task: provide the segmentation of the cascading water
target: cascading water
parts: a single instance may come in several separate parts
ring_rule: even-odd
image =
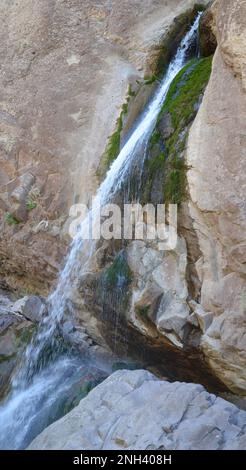
[[[48,423],[46,418],[47,414],[52,414],[52,408],[57,401],[57,395],[62,396],[69,388],[84,364],[78,364],[78,359],[62,356],[57,345],[56,333],[67,306],[68,301],[76,287],[76,282],[82,270],[85,274],[89,268],[90,259],[93,253],[95,245],[94,240],[84,240],[83,231],[87,229],[89,219],[94,217],[100,206],[112,200],[129,173],[135,155],[140,151],[144,154],[151,134],[155,125],[158,114],[167,94],[170,85],[177,74],[185,64],[189,47],[197,33],[201,14],[199,13],[193,25],[182,41],[178,50],[153,98],[142,115],[136,127],[109,170],[104,181],[99,188],[93,206],[93,210],[82,223],[80,231],[74,239],[64,268],[60,275],[56,289],[49,297],[49,314],[43,318],[36,335],[26,351],[19,371],[12,381],[12,390],[5,404],[0,407],[0,427],[1,431],[0,444],[1,449],[15,449],[25,447]],[[47,349],[53,353],[47,362]],[[49,422],[53,421],[51,416]],[[66,374],[69,369],[70,373]]]

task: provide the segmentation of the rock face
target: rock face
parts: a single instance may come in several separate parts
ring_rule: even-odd
[[[27,296],[17,301],[11,300],[8,296],[0,294],[0,397],[7,390],[12,371],[13,371],[21,354],[30,341],[35,329],[35,323],[39,321],[45,309],[45,305],[40,298],[32,296],[28,297]]]
[[[179,239],[176,250],[163,254],[152,243],[132,242],[122,251],[127,265],[118,262],[110,249],[101,267],[97,265],[94,279],[82,280],[81,293],[90,309],[104,322],[113,324],[117,345],[124,336],[120,331],[120,322],[128,332],[124,333],[137,348],[138,340],[132,335],[132,331],[140,333],[139,340],[144,350],[150,343],[154,349],[159,348],[169,369],[178,373],[183,369],[186,379],[205,382],[206,373],[200,364],[205,363],[218,381],[235,393],[246,395],[246,377],[245,372],[246,354],[245,275],[245,232],[246,216],[244,200],[245,186],[245,119],[246,101],[244,77],[245,3],[216,1],[203,18],[203,33],[209,36],[208,43],[212,44],[215,34],[218,45],[213,61],[212,73],[204,97],[203,93],[210,73],[211,58],[201,59],[196,66],[193,62],[173,83],[164,105],[164,113],[159,120],[151,141],[152,157],[149,161],[149,173],[144,174],[143,185],[149,196],[144,202],[160,203],[164,192],[164,201],[179,203],[178,225]],[[186,171],[187,177],[186,202],[182,202],[184,175]],[[98,280],[108,294],[101,297],[98,293]],[[171,169],[169,180],[167,160]],[[191,370],[198,376],[191,376]],[[182,372],[178,377],[183,380]],[[184,363],[184,356],[189,361]],[[193,367],[194,361],[198,367]]]
[[[144,202],[170,202],[179,204],[177,248],[162,253],[154,242],[100,242],[91,260],[90,272],[78,280],[78,290],[70,300],[60,326],[64,338],[81,352],[86,348],[101,356],[105,340],[114,352],[119,345],[127,357],[134,350],[150,369],[174,379],[199,381],[213,388],[246,395],[246,330],[245,231],[246,227],[245,186],[246,110],[245,52],[246,41],[245,30],[246,2],[237,0],[216,0],[201,21],[201,52],[205,57],[190,62],[173,81],[151,139],[141,175],[144,188],[135,184]],[[154,77],[142,78],[157,67],[163,39],[174,17],[195,5],[193,1],[118,1],[103,2],[74,0],[33,2],[25,0],[21,4],[2,1],[2,44],[7,36],[9,43],[2,59],[3,69],[0,120],[0,208],[2,220],[0,242],[0,273],[12,286],[25,287],[32,291],[48,291],[56,276],[68,245],[67,231],[69,206],[76,202],[87,202],[99,183],[96,172],[108,136],[114,131],[117,116],[117,153],[121,145],[119,134],[125,138],[143,103],[147,101],[150,93],[145,91],[134,109],[130,96],[135,94],[136,80],[152,86]],[[201,385],[161,382],[145,371],[123,372],[113,375],[93,391],[69,414],[43,432],[29,447],[35,449],[245,449],[245,412],[205,391]],[[5,386],[17,361],[18,349],[22,350],[43,312],[43,302],[34,295],[16,302],[0,301],[0,373]],[[139,169],[136,164],[129,177],[134,180]],[[210,54],[214,52],[212,75]],[[125,109],[129,104],[130,116],[125,116]],[[110,357],[111,353],[106,347],[104,353]],[[127,101],[120,111],[125,96]],[[74,318],[69,314],[74,309]]]
[[[246,412],[220,398],[210,394],[200,385],[160,381],[147,371],[139,370],[137,371],[119,371],[115,373],[94,389],[78,406],[62,419],[54,423],[41,433],[29,446],[29,450],[60,449],[72,450],[115,449],[119,450],[136,449],[193,450],[244,449],[246,444],[245,422]]]
[[[216,0],[204,17],[201,28],[205,47],[202,52],[207,56],[218,45],[214,57],[211,77],[204,96],[211,58],[201,59],[198,70],[192,62],[175,88],[156,130],[163,138],[163,152],[156,146],[156,134],[150,167],[153,171],[151,187],[146,186],[153,202],[159,202],[160,193],[166,202],[177,202],[180,208],[178,244],[176,250],[163,254],[152,244],[138,242],[98,249],[93,260],[95,265],[89,275],[79,280],[81,299],[75,299],[83,321],[80,329],[76,329],[66,316],[63,326],[64,336],[75,343],[86,344],[90,335],[84,329],[84,322],[91,322],[87,329],[100,337],[98,322],[102,322],[116,345],[121,334],[120,322],[129,330],[129,342],[140,348],[146,347],[164,354],[175,353],[176,362],[169,354],[169,365],[174,371],[182,369],[185,378],[191,380],[204,375],[202,365],[210,369],[218,382],[234,392],[246,395],[246,330],[245,237],[246,213],[244,200],[245,188],[246,107],[245,56],[245,1]],[[96,2],[75,0],[32,2],[26,0],[20,5],[2,1],[3,19],[8,18],[8,32],[2,27],[3,43],[8,36],[9,45],[2,59],[3,69],[0,120],[1,177],[0,182],[0,208],[2,219],[0,242],[0,274],[12,284],[46,292],[56,277],[68,245],[66,216],[70,205],[75,202],[87,202],[98,183],[95,174],[108,137],[112,132],[129,83],[134,83],[148,73],[160,50],[160,44],[174,17],[195,5],[193,1],[126,1]],[[191,92],[191,102],[181,101],[174,115],[173,104],[185,82]],[[206,79],[190,88],[190,77],[197,78],[197,69]],[[29,320],[32,307],[20,304],[21,313]],[[182,191],[187,172],[187,201],[182,203]],[[164,168],[164,150],[168,150],[169,168]],[[163,192],[163,182],[167,175],[166,169],[171,171]],[[2,324],[6,330],[9,320],[6,316]],[[220,439],[219,448],[228,445]]]
[[[58,2],[54,0],[11,2],[3,0],[1,4],[1,58],[0,159],[0,211],[1,225],[0,248],[0,273],[13,287],[23,287],[34,293],[46,293],[56,278],[68,246],[66,221],[71,204],[79,201],[87,203],[97,186],[96,170],[105,147],[107,138],[112,132],[130,82],[142,77],[149,69],[148,62],[150,55],[156,54],[162,37],[167,31],[175,16],[194,6],[196,0],[154,0],[138,0],[133,2],[118,0],[105,1],[87,0],[66,0]]]
[[[212,315],[212,321],[202,338],[202,348],[211,367],[215,373],[232,390],[246,394],[246,308],[245,255],[246,251],[245,238],[246,220],[245,201],[246,142],[245,138],[246,132],[245,56],[246,45],[245,28],[246,3],[235,0],[230,2],[220,0],[213,5],[214,27],[219,45],[214,58],[212,75],[201,107],[190,133],[187,152],[187,163],[191,168],[188,174],[189,191],[191,199],[189,209],[197,239],[200,254],[196,261],[197,275],[201,284],[200,304],[206,314]]]
[[[203,56],[209,56],[215,52],[217,46],[217,42],[216,37],[214,33],[213,26],[213,14],[211,9],[207,9],[205,13],[203,15],[201,19],[199,30],[199,34],[200,52]]]
[[[129,315],[129,320],[134,326],[145,334],[150,335],[149,321],[156,326],[157,330],[165,337],[169,339],[178,347],[183,348],[183,342],[186,333],[185,328],[189,314],[189,307],[187,302],[188,294],[185,278],[185,274],[187,263],[186,245],[184,239],[179,239],[176,250],[171,252],[161,252],[153,247],[146,246],[144,242],[138,241],[133,242],[127,249],[127,258],[129,266],[136,280],[136,286],[133,290],[132,305]]]

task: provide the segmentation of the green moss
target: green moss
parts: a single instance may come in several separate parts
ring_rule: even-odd
[[[152,135],[150,141],[150,147],[152,148],[155,144],[159,143],[161,136],[159,129],[158,131],[156,128]]]
[[[12,214],[8,212],[7,214],[6,212],[5,218],[6,222],[10,225],[18,225],[19,223],[19,222]]]
[[[160,152],[156,157],[151,159],[152,160],[148,160],[147,164],[149,172],[150,178],[152,179],[158,170],[162,168],[165,162],[165,154],[164,152]]]
[[[0,355],[0,365],[1,365],[8,362],[9,361],[10,361],[16,357],[16,354],[13,354],[8,356],[2,355]]]
[[[151,199],[153,189],[156,197],[156,191],[160,191],[156,187],[157,178],[163,178],[163,189],[159,194],[158,199],[162,202],[163,198],[166,203],[179,204],[187,198],[187,184],[186,175],[188,168],[184,160],[184,153],[190,126],[196,115],[200,99],[204,93],[211,72],[212,56],[201,59],[193,59],[180,71],[171,84],[164,103],[158,117],[157,124],[150,140],[149,149],[149,154],[145,164],[145,169],[146,175],[142,192],[142,201],[146,203]],[[171,121],[171,130],[167,138],[166,127],[165,122],[169,122],[169,117]]]
[[[131,84],[129,84],[128,89],[127,96],[128,94],[128,100],[130,97],[134,97],[136,96],[136,92],[133,91],[132,88]]]
[[[103,373],[100,377],[89,380],[82,376],[82,379],[68,388],[66,393],[57,404],[59,406],[53,406],[52,413],[50,417],[50,423],[60,418],[68,413],[80,403],[81,399],[85,398],[91,390],[101,383],[102,381],[106,379],[107,375]]]
[[[156,156],[151,158],[146,161],[146,169],[148,177],[144,183],[144,187],[142,191],[141,198],[141,202],[142,204],[146,204],[150,201],[151,195],[151,191],[154,184],[155,178],[157,174],[163,170],[165,164],[166,156],[164,152],[159,152]]]
[[[175,18],[169,30],[163,39],[163,42],[160,47],[157,55],[156,59],[151,68],[155,76],[161,77],[167,68],[172,58],[175,54],[179,46],[181,41],[184,36],[188,31],[193,23],[199,11],[205,10],[204,6],[197,3],[193,8],[188,10]]]
[[[97,176],[102,178],[110,167],[114,160],[116,159],[120,152],[121,133],[123,128],[123,121],[124,115],[126,115],[128,111],[128,101],[123,104],[121,112],[119,117],[116,122],[116,128],[113,134],[108,138],[108,142],[99,167],[97,171]]]
[[[199,11],[204,11],[206,10],[207,6],[204,5],[199,3],[197,3],[194,5],[194,9],[198,12]]]
[[[105,272],[103,277],[104,285],[105,285],[111,288],[120,287],[126,287],[131,282],[132,278],[132,273],[130,269],[123,253],[119,253],[119,254],[115,259],[113,263]]]
[[[179,204],[186,198],[187,194],[187,183],[186,178],[187,166],[183,160],[175,159],[172,163],[171,167],[169,171],[168,176],[165,182],[164,191],[164,197],[165,201],[174,204]]]
[[[120,116],[117,121],[116,125],[116,129],[114,133],[109,137],[108,142],[105,153],[105,163],[107,168],[109,168],[111,164],[115,159],[118,155],[120,151],[120,137],[123,126],[123,112],[121,112]]]
[[[155,74],[150,75],[152,76],[146,76],[144,77],[145,83],[145,85],[150,85],[154,83],[158,80],[158,76]]]
[[[27,210],[30,211],[36,208],[37,206],[37,202],[33,201],[35,200],[29,199],[26,204]]]
[[[124,103],[122,107],[122,118],[124,114],[127,114],[128,110],[128,103]]]
[[[145,306],[140,306],[142,307],[138,306],[136,308],[136,313],[141,316],[143,317],[147,317],[148,315],[148,314],[150,307],[151,306],[147,305]]]
[[[169,90],[159,118],[166,112],[170,113],[172,118],[172,123],[177,132],[179,130],[196,114],[195,106],[200,96],[204,91],[211,73],[212,60],[212,56],[207,58],[203,58],[199,60],[195,59],[191,61],[181,70],[172,83]]]
[[[101,383],[100,382],[104,379],[99,380],[89,381],[88,382],[81,386],[75,386],[75,390],[73,392],[72,396],[64,398],[64,403],[61,404],[61,408],[62,410],[60,414],[63,416],[68,413],[80,403],[81,399],[85,398],[91,390]]]
[[[162,168],[165,174],[163,184],[164,200],[168,203],[179,204],[186,199],[187,195],[186,173],[188,168],[183,159],[183,155],[186,144],[190,126],[196,115],[200,98],[204,92],[210,76],[212,63],[212,56],[204,58],[191,60],[178,74],[173,81],[170,87],[158,118],[156,127],[150,140],[150,153],[155,156],[148,159],[146,163],[148,172],[148,179],[145,185],[145,191],[150,192],[155,177]],[[170,116],[173,131],[167,139],[162,136],[162,117],[167,114]],[[159,148],[158,155],[155,155]]]
[[[186,175],[187,167],[185,162],[179,158],[185,147],[188,134],[188,129],[190,124],[193,120],[197,112],[196,106],[199,100],[199,97],[203,94],[211,73],[212,57],[197,60],[195,59],[190,62],[182,69],[173,82],[167,95],[161,114],[168,113],[171,115],[172,125],[175,130],[173,134],[165,142],[169,157],[170,166],[165,185],[164,193],[166,202],[179,204],[186,199],[187,194],[186,187]]]

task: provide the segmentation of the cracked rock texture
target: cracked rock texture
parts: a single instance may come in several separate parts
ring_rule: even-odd
[[[209,393],[200,385],[161,381],[148,372],[143,370],[135,371],[119,371],[115,373],[98,386],[73,410],[60,420],[54,423],[41,433],[30,445],[28,449],[65,449],[70,450],[115,449],[119,450],[134,449],[202,450],[235,449],[244,449],[246,445],[246,435],[245,431],[246,413],[230,403]]]

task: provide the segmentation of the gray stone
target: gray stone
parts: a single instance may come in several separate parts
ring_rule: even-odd
[[[38,323],[41,319],[45,311],[46,306],[45,305],[45,301],[38,296],[33,295],[29,296],[26,296],[22,298],[15,302],[12,308],[13,311],[22,315],[29,320],[35,323]]]
[[[74,326],[72,322],[68,320],[64,322],[62,326],[62,330],[64,335],[68,335],[74,331]]]
[[[134,241],[127,247],[127,261],[137,281],[136,285],[133,290],[133,302],[130,314],[130,322],[145,335],[150,336],[152,330],[147,327],[145,320],[146,315],[156,327],[159,333],[164,336],[176,347],[183,348],[184,332],[184,328],[188,320],[190,314],[190,310],[187,303],[188,293],[186,278],[187,258],[187,254],[185,241],[182,237],[178,237],[178,241],[175,250],[168,252],[161,252],[154,243],[150,246],[141,241]],[[146,313],[143,315],[139,315],[139,311]]]
[[[27,219],[27,200],[29,192],[31,188],[35,181],[35,176],[30,173],[26,173],[19,178],[18,185],[14,190],[10,196],[11,210],[11,214],[20,222],[25,222]]]
[[[17,302],[13,303],[7,296],[0,296],[0,397],[5,393],[13,370],[17,364],[18,358],[31,339],[34,329],[33,323],[29,321],[14,308]]]
[[[56,449],[78,450],[109,449],[123,450],[128,449],[208,450],[227,449],[245,449],[246,443],[245,427],[246,412],[239,409],[234,405],[214,395],[208,393],[201,385],[182,383],[171,383],[159,380],[149,372],[142,370],[128,371],[122,370],[116,372],[93,390],[81,401],[79,405],[64,417],[47,428],[28,447],[33,450]]]
[[[187,322],[193,326],[198,327],[199,325],[197,318],[194,312],[187,318]]]
[[[174,128],[172,124],[172,119],[170,113],[165,113],[161,119],[158,125],[158,129],[159,128],[164,139],[168,139],[173,133],[174,132]]]

